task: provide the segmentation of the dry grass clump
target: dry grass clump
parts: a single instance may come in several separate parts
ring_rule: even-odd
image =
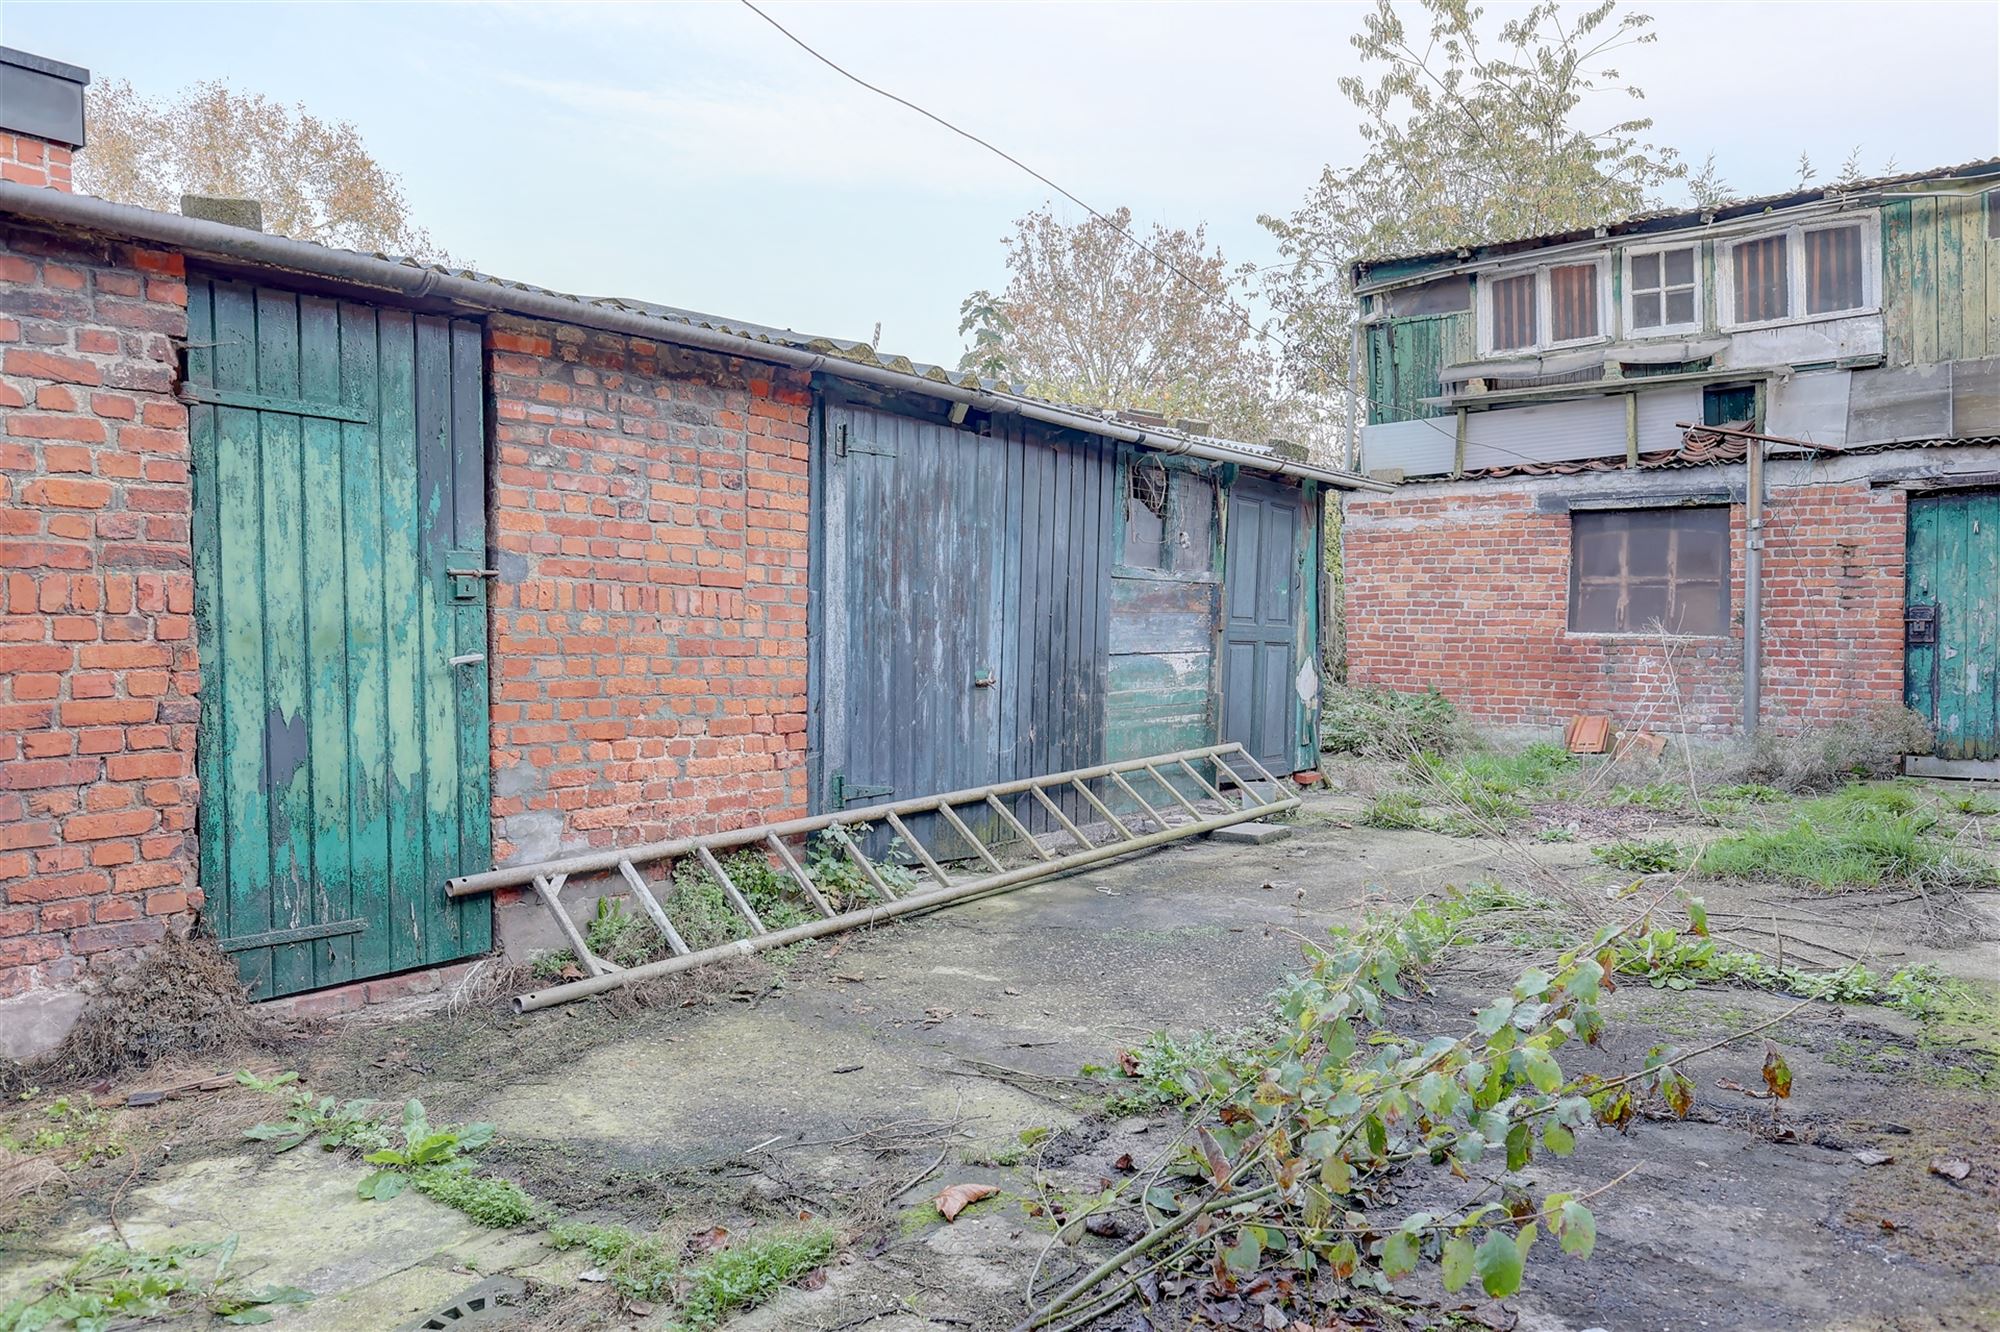
[[[170,937],[99,981],[82,1015],[61,1044],[41,1061],[0,1069],[0,1087],[13,1088],[32,1081],[46,1085],[96,1081],[167,1058],[214,1054],[258,1045],[270,1037],[266,1023],[254,1013],[234,963],[209,939]]]
[[[1899,774],[1905,754],[1929,752],[1935,739],[1926,719],[1902,706],[1883,706],[1864,714],[1799,733],[1779,735],[1765,729],[1716,776],[1724,783],[1768,785],[1792,793],[1822,793],[1858,780],[1875,780]]]

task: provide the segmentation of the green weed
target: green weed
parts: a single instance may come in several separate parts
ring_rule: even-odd
[[[36,1295],[0,1307],[0,1332],[37,1332],[41,1329],[70,1328],[88,1332],[193,1316],[201,1310],[227,1325],[252,1325],[271,1321],[273,1306],[305,1304],[313,1296],[297,1287],[243,1288],[227,1270],[238,1241],[233,1235],[219,1244],[177,1245],[153,1251],[106,1243],[92,1247]],[[212,1257],[213,1271],[201,1272]]]
[[[1828,889],[1922,884],[1948,888],[1973,888],[2000,885],[2000,872],[1990,860],[1948,844],[1934,833],[1938,821],[1908,789],[1894,786],[1854,787],[1801,805],[1792,823],[1778,830],[1749,829],[1709,845],[1697,864],[1702,873],[1734,877],[1766,877]]]
[[[671,1296],[679,1273],[678,1261],[657,1236],[637,1234],[623,1227],[560,1222],[549,1229],[549,1240],[558,1249],[584,1248],[615,1289],[632,1301],[658,1302]]]
[[[1950,793],[1942,797],[1942,803],[1953,812],[1972,817],[1988,817],[2000,813],[2000,799],[1985,790],[1974,789],[1966,791]]]
[[[531,1224],[541,1215],[541,1209],[528,1194],[512,1181],[501,1177],[481,1175],[461,1164],[433,1167],[417,1172],[411,1181],[418,1191],[463,1213],[480,1225],[497,1229],[511,1229]]]
[[[824,1265],[835,1251],[837,1234],[831,1225],[820,1223],[763,1234],[753,1234],[711,1256],[688,1274],[688,1285],[679,1309],[681,1324],[692,1329],[712,1329],[728,1314],[758,1306],[780,1289]]]
[[[62,1164],[66,1169],[79,1169],[123,1155],[127,1149],[123,1140],[112,1128],[109,1116],[87,1093],[58,1095],[37,1111],[27,1112],[16,1126],[0,1125],[0,1149],[25,1154],[49,1154],[64,1157]],[[16,1098],[23,1102],[32,1101],[41,1091],[33,1087]]]
[[[365,1153],[389,1147],[390,1136],[379,1120],[380,1107],[376,1102],[356,1099],[338,1105],[332,1097],[316,1098],[307,1092],[294,1093],[285,1119],[279,1123],[259,1123],[244,1131],[246,1139],[274,1142],[277,1152],[289,1151],[317,1135],[324,1150],[351,1149]]]
[[[1671,840],[1657,839],[1644,841],[1623,840],[1592,848],[1592,856],[1611,867],[1628,873],[1644,875],[1678,871],[1686,866],[1689,857],[1686,849]]]

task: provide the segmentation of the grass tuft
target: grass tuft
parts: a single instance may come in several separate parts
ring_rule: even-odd
[[[1731,877],[1766,877],[1822,888],[1928,887],[1966,889],[2000,885],[2000,870],[1990,860],[1952,845],[1936,834],[1938,819],[1909,788],[1888,784],[1853,787],[1801,804],[1792,823],[1778,830],[1748,830],[1710,845],[1697,864],[1702,873]]]
[[[691,1271],[679,1313],[683,1326],[703,1330],[715,1327],[726,1315],[760,1305],[774,1293],[824,1265],[834,1252],[837,1236],[832,1225],[821,1223],[762,1234],[754,1234],[717,1253]]]

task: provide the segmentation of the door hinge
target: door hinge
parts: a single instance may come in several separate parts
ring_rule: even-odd
[[[837,772],[832,775],[830,783],[830,805],[837,810],[860,801],[878,799],[893,795],[895,789],[891,786],[882,786],[851,784],[842,772]]]
[[[851,454],[865,454],[895,458],[896,453],[893,447],[850,435],[849,424],[843,423],[836,427],[834,441],[834,457],[845,457]]]

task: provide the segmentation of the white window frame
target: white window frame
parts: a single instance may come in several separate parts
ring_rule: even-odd
[[[1679,242],[1628,247],[1622,251],[1623,293],[1621,314],[1623,332],[1627,338],[1636,340],[1656,337],[1679,336],[1700,332],[1705,324],[1705,289],[1703,255],[1703,242],[1699,240],[1684,240]],[[1693,321],[1685,323],[1671,323],[1639,328],[1635,318],[1635,293],[1632,261],[1638,257],[1688,249],[1693,254]],[[1662,313],[1665,309],[1664,294],[1669,288],[1664,284],[1660,289],[1662,296]],[[1662,259],[1661,273],[1663,285],[1665,281],[1665,265]]]
[[[1612,342],[1614,311],[1612,307],[1609,254],[1601,254],[1555,259],[1535,265],[1500,268],[1481,275],[1478,285],[1477,346],[1481,358],[1522,355]],[[1550,340],[1552,305],[1549,270],[1558,267],[1593,267],[1597,270],[1598,296],[1597,305],[1599,332],[1589,337],[1559,341]],[[1492,290],[1494,283],[1529,275],[1534,277],[1537,341],[1533,344],[1497,349],[1493,346]]]
[[[1880,222],[1878,213],[1865,212],[1748,233],[1717,244],[1717,321],[1722,330],[1737,331],[1814,323],[1880,313],[1881,300]],[[1805,234],[1842,227],[1858,227],[1861,233],[1862,304],[1845,309],[1812,313],[1805,312]],[[1786,239],[1787,315],[1776,319],[1738,323],[1735,318],[1734,303],[1735,287],[1734,250],[1738,244],[1769,239],[1779,235]]]

